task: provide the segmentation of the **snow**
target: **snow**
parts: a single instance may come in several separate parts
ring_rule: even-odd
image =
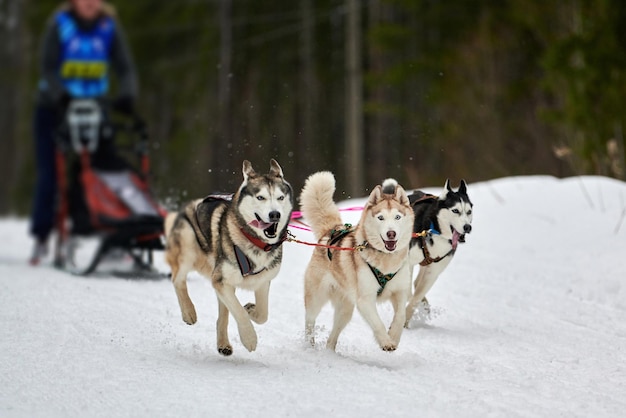
[[[388,416],[618,417],[626,408],[626,183],[600,177],[557,178],[538,176],[507,178],[468,185],[474,208],[473,231],[428,295],[434,312],[426,323],[414,321],[412,329],[405,330],[398,350],[390,354],[379,350],[369,328],[357,313],[339,339],[337,354],[322,348],[330,328],[332,311],[327,306],[318,319],[320,345],[314,349],[304,344],[303,272],[312,248],[295,243],[286,243],[283,266],[270,291],[270,321],[256,328],[259,339],[258,350],[249,354],[240,343],[234,321],[229,326],[235,353],[226,359],[217,353],[215,345],[216,298],[208,281],[195,274],[189,279],[189,292],[198,312],[198,323],[190,327],[182,322],[175,294],[169,280],[131,280],[102,276],[85,278],[72,276],[48,266],[30,267],[26,263],[31,244],[25,219],[0,219],[0,417],[167,417]],[[389,323],[393,312],[387,303],[379,306],[384,322]],[[298,240],[313,240],[309,232],[293,229]],[[240,292],[242,304],[252,300],[253,293]],[[357,220],[359,213],[344,212],[347,221]],[[364,203],[362,198],[342,203],[347,206]],[[159,268],[166,270],[161,254],[157,254]]]

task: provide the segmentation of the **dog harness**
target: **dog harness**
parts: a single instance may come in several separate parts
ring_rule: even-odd
[[[330,232],[330,237],[328,243],[327,255],[330,261],[332,257],[331,247],[333,246],[343,239],[345,236],[353,231],[352,224],[346,223],[342,229],[332,229]]]
[[[427,247],[426,237],[429,237],[433,235],[440,235],[441,233],[435,227],[434,222],[431,222],[428,230],[413,233],[413,237],[417,239],[424,256],[424,259],[420,262],[420,266],[426,266],[435,263],[437,263],[449,256],[452,256],[456,250],[456,245],[449,252],[442,256],[434,258],[432,258]],[[414,195],[409,196],[411,197],[415,196],[416,200],[411,203],[411,206],[414,207],[421,203],[438,198],[437,196],[417,191]]]
[[[265,267],[258,271],[253,271],[253,267],[251,262],[245,254],[238,246],[235,245],[233,246],[237,262],[239,266],[240,271],[243,277],[246,277],[251,275],[255,275],[260,273],[266,269]]]
[[[343,228],[335,228],[330,231],[330,237],[327,246],[327,255],[330,261],[332,258],[333,254],[330,249],[336,248],[335,245],[345,237],[349,233],[353,232],[352,225],[348,223],[345,223]],[[397,272],[385,274],[375,267],[367,263],[368,266],[378,282],[380,287],[377,292],[377,296],[380,296],[388,282],[393,279]],[[364,243],[361,247],[362,247],[367,244]]]
[[[199,245],[204,252],[208,253],[210,250],[210,236],[204,231],[210,231],[211,215],[219,205],[224,204],[229,205],[232,201],[233,193],[214,193],[205,197],[197,206],[194,212],[194,221],[190,220],[187,213],[182,214],[192,226],[196,232],[195,236]],[[266,269],[265,267],[258,271],[254,271],[254,267],[251,261],[237,245],[233,245],[236,260],[243,277],[259,274]],[[270,252],[280,247],[288,237],[286,229],[275,244],[269,244],[256,237],[251,235],[242,228],[240,230],[245,237],[253,244],[257,247],[266,252]]]
[[[214,211],[221,205],[226,204],[230,204],[232,200],[233,194],[223,193],[215,193],[207,196],[193,209],[193,213],[186,208],[180,215],[191,225],[195,232],[195,236],[199,246],[206,253],[211,252],[211,218]]]
[[[384,274],[378,269],[368,263],[367,262],[368,266],[378,282],[380,287],[377,292],[377,296],[380,296],[384,289],[387,283],[393,279],[397,272],[393,273]]]
[[[432,258],[429,251],[427,247],[427,242],[425,236],[419,236],[417,239],[420,247],[423,253],[424,259],[420,262],[420,266],[426,266],[435,263],[437,263],[449,256],[453,256],[456,250],[456,246],[453,246],[451,250],[447,253],[445,255],[434,258]],[[435,227],[433,222],[431,222],[428,232],[428,235],[440,235],[441,233]]]

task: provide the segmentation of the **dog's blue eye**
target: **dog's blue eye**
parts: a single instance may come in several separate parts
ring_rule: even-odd
[[[456,214],[460,214],[460,211],[457,209],[453,209],[452,212]]]
[[[257,200],[261,201],[265,200],[265,197],[264,197],[260,195],[256,197],[257,199]]]
[[[401,217],[398,213],[395,217],[395,220],[400,220],[401,218]]]

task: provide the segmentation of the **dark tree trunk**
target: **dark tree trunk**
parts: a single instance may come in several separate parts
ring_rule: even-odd
[[[364,190],[363,155],[363,108],[362,75],[361,40],[361,6],[359,0],[346,0],[346,27],[345,90],[346,94],[345,105],[345,134],[346,138],[345,159],[345,165],[348,193],[353,196],[361,196]]]
[[[299,120],[300,124],[296,127],[299,140],[297,144],[298,152],[295,153],[298,166],[307,171],[313,171],[317,165],[318,157],[318,152],[315,147],[315,111],[318,105],[317,94],[318,87],[316,81],[314,55],[314,48],[315,20],[313,4],[313,0],[301,0],[300,10],[302,26],[300,44],[300,92],[299,96],[300,104],[300,115]]]
[[[30,132],[23,128],[24,116],[28,98],[26,84],[28,80],[28,70],[29,58],[27,52],[29,48],[24,16],[27,5],[27,0],[6,0],[0,2],[0,62],[0,127],[2,137],[0,141],[0,203],[0,213],[18,210],[13,199],[18,185],[17,180],[21,170],[24,166],[24,159],[31,147],[32,140],[28,137]]]
[[[211,146],[213,175],[209,176],[213,181],[212,187],[224,188],[235,184],[231,174],[233,169],[233,153],[232,120],[231,113],[232,109],[231,98],[232,87],[231,83],[232,71],[232,51],[233,47],[232,26],[232,0],[219,0],[219,19],[220,45],[218,75],[218,126],[217,135],[213,148]]]

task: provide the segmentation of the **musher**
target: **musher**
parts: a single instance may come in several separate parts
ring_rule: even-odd
[[[71,0],[60,5],[48,21],[43,36],[40,55],[40,77],[37,100],[34,116],[34,128],[37,174],[30,228],[30,232],[35,239],[30,264],[37,265],[48,252],[48,239],[54,227],[56,207],[57,179],[55,159],[55,131],[65,116],[66,108],[72,99],[92,98],[97,99],[105,97],[108,93],[110,68],[116,74],[119,93],[111,105],[116,111],[130,115],[134,115],[134,105],[138,92],[136,72],[124,32],[112,6],[101,0]]]

